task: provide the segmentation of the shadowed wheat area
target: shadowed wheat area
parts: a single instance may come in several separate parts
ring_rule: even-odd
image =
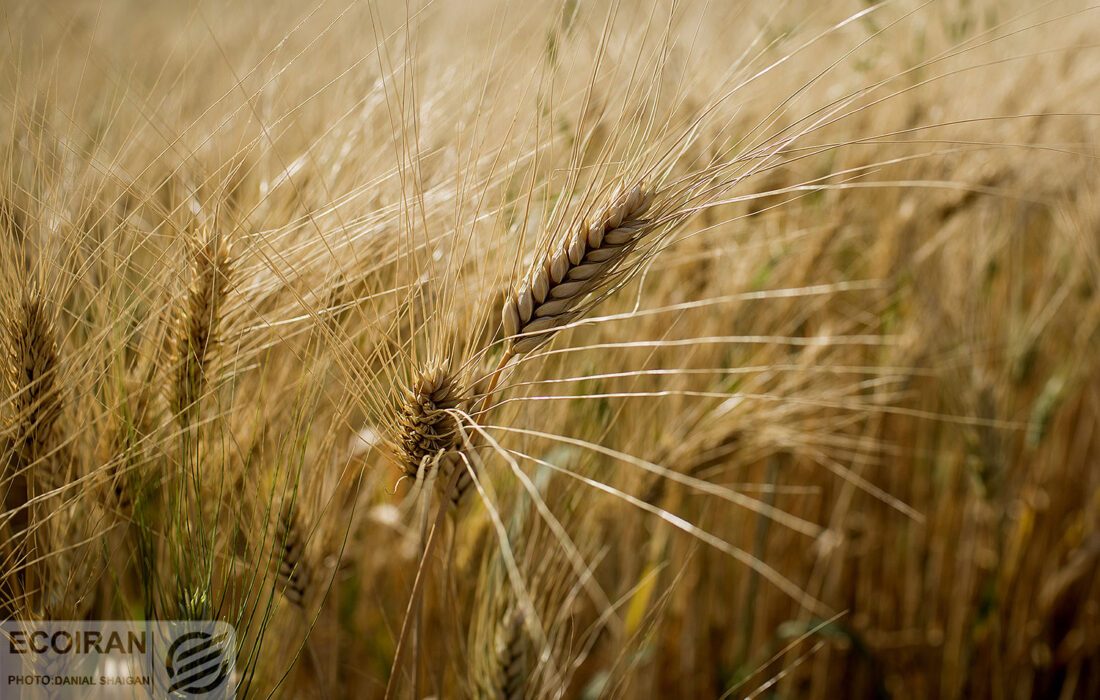
[[[1100,6],[1068,1],[724,2],[681,0],[186,2],[126,0],[4,0],[0,11],[0,620],[221,619],[238,630],[237,698],[1100,698]]]

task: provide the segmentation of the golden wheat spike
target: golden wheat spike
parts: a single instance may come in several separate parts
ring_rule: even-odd
[[[502,620],[498,638],[496,662],[496,676],[494,680],[494,695],[499,700],[521,700],[526,697],[526,693],[529,670],[528,666],[531,642],[525,626],[525,615],[517,609],[506,614]]]
[[[214,233],[206,236],[194,252],[192,267],[192,281],[179,312],[176,333],[176,372],[173,388],[173,408],[181,421],[190,424],[206,385],[214,353],[220,341],[220,328],[226,297],[231,287],[231,261],[229,245],[220,234]]]
[[[279,591],[293,604],[298,607],[304,607],[310,593],[312,577],[305,553],[305,542],[302,536],[300,520],[294,506],[288,502],[281,507],[278,516],[275,535],[276,559],[276,584]]]
[[[466,400],[457,377],[444,364],[432,364],[417,375],[406,391],[399,418],[398,457],[407,476],[415,478],[425,460],[432,460],[457,448],[462,439],[457,420],[450,411],[463,405]]]
[[[523,356],[549,340],[557,329],[574,319],[578,307],[588,294],[600,287],[640,239],[653,230],[652,221],[643,218],[653,201],[656,193],[643,182],[614,198],[596,219],[575,231],[556,248],[550,251],[532,267],[525,283],[506,300],[501,313],[504,334],[510,338],[506,350],[509,355]]]
[[[14,428],[14,444],[17,466],[21,469],[31,466],[47,455],[57,421],[61,414],[63,403],[58,374],[60,359],[52,308],[48,300],[33,286],[24,290],[19,306],[5,321],[9,357],[7,379],[12,398],[12,408]],[[40,485],[48,489],[57,487],[58,475],[47,470],[36,469],[33,476]]]

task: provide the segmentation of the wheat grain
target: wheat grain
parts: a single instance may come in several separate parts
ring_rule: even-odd
[[[468,470],[473,467],[467,465],[469,455],[473,450],[474,440],[469,443],[463,452],[453,451],[442,456],[440,460],[440,476],[438,482],[442,486],[450,482],[455,469],[461,470],[449,495],[444,494],[449,500],[449,504],[452,509],[458,509],[469,501],[470,495],[474,492],[473,481]]]

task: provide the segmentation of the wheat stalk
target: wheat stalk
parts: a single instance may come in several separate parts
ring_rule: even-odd
[[[590,293],[605,285],[613,272],[640,240],[655,229],[652,220],[642,218],[653,202],[656,193],[646,183],[639,183],[628,191],[619,195],[593,219],[569,235],[567,239],[536,262],[523,283],[503,304],[502,322],[507,341],[505,357],[521,356],[534,350],[549,340],[557,329],[573,320],[581,311],[581,304]]]

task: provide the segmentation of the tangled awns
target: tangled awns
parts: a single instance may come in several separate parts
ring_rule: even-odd
[[[2,0],[0,25],[0,620],[222,620],[237,630],[236,698],[1100,698],[1100,8],[1082,0],[709,1],[705,0],[188,0]]]

